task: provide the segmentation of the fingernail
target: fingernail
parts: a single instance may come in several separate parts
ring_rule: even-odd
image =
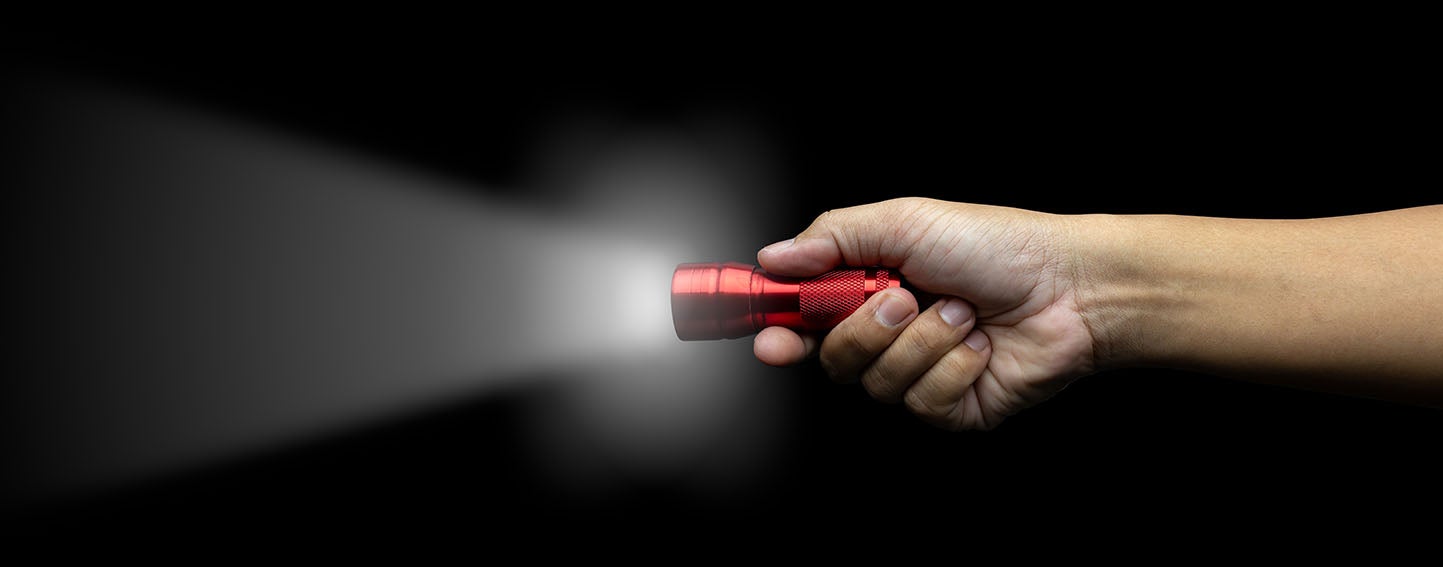
[[[942,319],[951,326],[958,327],[965,323],[972,318],[972,308],[966,301],[958,299],[949,299],[940,309],[939,313]]]
[[[763,252],[774,253],[788,248],[793,244],[795,239],[793,238],[774,243],[767,246],[762,249]]]
[[[968,347],[977,352],[981,352],[988,347],[990,341],[986,334],[979,330],[974,330],[965,338],[964,342]]]
[[[898,297],[894,294],[887,294],[882,303],[876,310],[876,316],[879,322],[888,327],[893,327],[899,324],[911,314],[911,306],[904,300]]]

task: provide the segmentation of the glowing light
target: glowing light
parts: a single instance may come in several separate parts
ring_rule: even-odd
[[[47,374],[18,378],[17,395],[7,398],[7,452],[21,465],[14,496],[34,496],[108,485],[240,456],[526,380],[552,375],[573,379],[566,399],[537,419],[539,436],[561,460],[577,458],[572,441],[590,435],[586,451],[615,451],[640,467],[673,467],[704,453],[715,460],[719,438],[766,421],[759,382],[745,376],[749,358],[734,344],[724,357],[717,348],[681,347],[672,333],[667,302],[670,271],[680,258],[715,257],[718,242],[737,242],[736,229],[718,225],[715,205],[765,186],[752,180],[728,180],[709,152],[650,134],[610,146],[622,153],[599,155],[569,181],[588,204],[569,214],[491,202],[459,183],[354,154],[133,96],[72,85],[33,85],[15,99],[29,119],[8,132],[27,148],[25,178],[43,186],[35,223],[22,238],[44,250],[27,270],[57,303],[45,307],[28,353]],[[681,226],[697,240],[678,243]]]

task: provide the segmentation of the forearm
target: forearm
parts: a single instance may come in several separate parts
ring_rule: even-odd
[[[1312,220],[1246,220],[1167,216],[1090,216],[1074,218],[1076,250],[1072,269],[1080,309],[1095,336],[1099,367],[1144,365],[1178,367],[1300,387],[1443,406],[1443,205],[1375,214]]]

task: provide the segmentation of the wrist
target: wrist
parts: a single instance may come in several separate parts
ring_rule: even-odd
[[[1435,269],[1439,246],[1436,234],[1441,209],[1414,210],[1313,220],[1250,220],[1158,215],[1063,217],[1069,231],[1060,248],[1075,308],[1093,340],[1093,364],[1097,370],[1134,366],[1163,366],[1398,400],[1416,400],[1419,392],[1436,392],[1439,364],[1437,306],[1443,303]]]
[[[1145,217],[1122,215],[1093,214],[1067,217],[1071,233],[1067,239],[1070,249],[1065,253],[1079,315],[1087,326],[1093,340],[1094,366],[1099,370],[1155,364],[1152,340],[1157,337],[1146,329],[1161,317],[1169,304],[1178,300],[1169,296],[1169,286],[1163,279],[1166,270],[1155,248],[1161,235],[1147,229]]]

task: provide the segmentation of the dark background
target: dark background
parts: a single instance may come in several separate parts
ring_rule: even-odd
[[[1389,23],[1358,22],[1316,27],[1279,19],[1266,25],[1186,30],[1169,24],[1138,29],[1034,33],[1017,21],[1003,31],[974,23],[833,28],[826,25],[760,30],[690,22],[665,32],[541,24],[521,32],[479,20],[474,25],[338,33],[197,27],[191,32],[11,33],[4,42],[7,73],[62,73],[159,93],[461,177],[517,200],[541,200],[519,186],[520,168],[550,112],[581,103],[659,124],[698,104],[745,108],[773,136],[788,190],[760,203],[787,220],[755,236],[757,247],[794,233],[822,210],[916,194],[1058,212],[1164,213],[1281,218],[1359,213],[1438,202],[1438,110],[1436,42]],[[738,536],[812,525],[840,535],[877,525],[901,528],[939,518],[962,525],[1001,523],[1027,530],[1092,527],[1101,513],[1155,524],[1220,513],[1254,531],[1277,523],[1385,521],[1400,510],[1438,503],[1440,415],[1436,410],[1273,388],[1172,371],[1140,369],[1094,375],[988,433],[950,434],[930,429],[898,408],[875,403],[859,388],[833,385],[815,366],[771,371],[789,390],[787,403],[801,409],[781,458],[757,482],[717,494],[697,494],[655,477],[579,496],[539,477],[516,422],[524,409],[547,401],[545,388],[524,388],[431,414],[91,498],[30,510],[18,516],[20,533],[201,533],[240,527],[299,533],[474,532],[476,523],[503,517],[509,529],[621,534],[722,525]]]

